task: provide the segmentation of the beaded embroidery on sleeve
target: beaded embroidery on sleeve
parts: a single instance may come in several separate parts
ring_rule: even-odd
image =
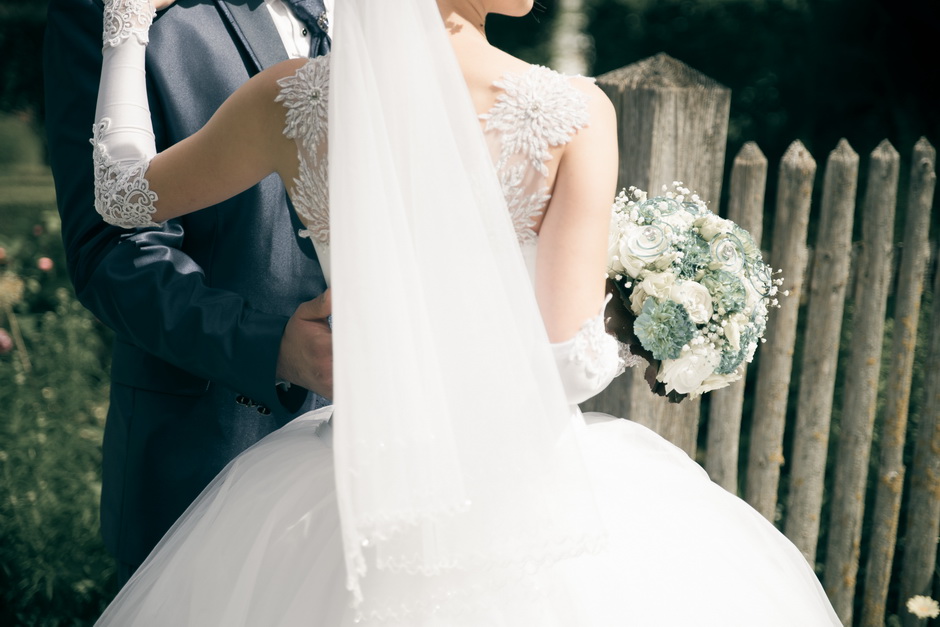
[[[143,45],[149,44],[149,30],[156,12],[149,0],[112,0],[104,3],[104,24],[103,47],[115,47],[133,35]]]
[[[93,127],[93,136],[90,142],[93,147],[95,209],[106,222],[124,228],[151,227],[160,226],[150,218],[156,210],[154,205],[158,198],[156,193],[151,191],[145,175],[151,159],[147,158],[133,161],[118,161],[112,158],[108,151],[104,138],[112,123],[111,118],[104,118]]]
[[[578,130],[588,125],[588,97],[570,83],[570,78],[542,66],[532,66],[525,73],[505,75],[493,85],[503,91],[489,112],[479,117],[486,122],[485,129],[487,133],[498,133],[500,148],[496,168],[520,244],[533,243],[537,237],[534,228],[537,218],[543,213],[551,195],[546,182],[549,171],[545,163],[551,159],[550,148],[567,144]]]
[[[582,326],[572,339],[573,345],[569,355],[569,360],[573,363],[582,365],[589,376],[604,375],[606,370],[612,369],[616,373],[612,376],[618,376],[623,373],[625,369],[640,366],[644,367],[649,365],[643,357],[633,354],[628,345],[621,342],[607,332],[604,316],[604,311],[611,298],[608,294],[601,311],[598,315],[584,322]],[[616,354],[616,363],[610,360]]]
[[[95,209],[108,223],[127,228],[160,226],[152,220],[157,196],[150,188],[145,174],[154,153],[152,130],[132,127],[129,132],[139,136],[133,148],[139,148],[137,158],[115,159],[109,150],[108,136],[112,133],[127,133],[128,129],[117,126],[111,117],[103,117],[94,124],[92,138],[94,171]],[[149,41],[149,29],[156,14],[149,0],[111,0],[105,3],[104,14],[103,47],[106,59],[118,53],[118,48],[133,37],[139,45],[146,46]],[[109,64],[106,60],[102,76],[103,84]],[[113,105],[119,107],[123,103],[119,102]]]
[[[312,238],[324,244],[329,242],[329,205],[327,139],[329,84],[329,55],[311,58],[295,74],[278,80],[281,90],[275,101],[282,103],[287,109],[284,135],[298,144],[299,177],[295,179],[290,195],[298,215],[308,228],[299,232],[300,236]]]

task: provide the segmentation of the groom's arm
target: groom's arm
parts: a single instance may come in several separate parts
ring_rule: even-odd
[[[69,270],[80,301],[122,338],[195,375],[222,383],[268,406],[280,402],[274,384],[279,355],[288,318],[251,309],[240,294],[208,287],[202,270],[181,248],[185,233],[182,224],[173,220],[157,230],[129,232],[105,224],[94,210],[92,154],[88,140],[91,134],[101,63],[102,7],[93,0],[50,0],[44,51],[48,140]],[[293,410],[302,403],[307,391],[296,387],[284,404]],[[155,132],[160,139],[162,120],[156,100],[151,98]],[[308,338],[298,337],[284,343],[286,351],[303,344]]]

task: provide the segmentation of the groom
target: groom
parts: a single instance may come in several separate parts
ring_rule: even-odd
[[[322,272],[309,240],[296,237],[301,225],[289,208],[284,187],[275,175],[229,201],[154,229],[126,231],[105,224],[94,210],[91,136],[101,63],[103,0],[50,0],[45,45],[46,128],[69,269],[79,300],[116,333],[113,347],[110,407],[104,435],[101,522],[104,543],[118,561],[118,581],[123,585],[175,520],[230,459],[301,412],[325,405],[332,394],[332,347],[328,324],[329,302],[322,298],[306,303],[326,290]],[[233,91],[255,73],[290,56],[325,53],[329,49],[328,17],[322,0],[182,0],[159,15],[151,30],[147,58],[148,90],[158,150],[166,148],[198,130]],[[280,378],[295,385],[275,385]]]

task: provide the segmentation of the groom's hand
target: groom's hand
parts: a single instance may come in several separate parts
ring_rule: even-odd
[[[327,317],[331,314],[331,293],[329,289],[315,299],[302,303],[297,309],[287,323],[280,347],[277,366],[277,377],[301,386],[329,399],[333,398],[333,378],[332,333]]]

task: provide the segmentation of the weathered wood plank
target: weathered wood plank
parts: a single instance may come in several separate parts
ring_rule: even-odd
[[[760,351],[754,413],[751,435],[745,493],[747,501],[768,520],[774,521],[780,472],[783,461],[783,443],[788,393],[791,374],[799,306],[807,257],[806,241],[816,162],[802,144],[797,140],[788,149],[781,161],[772,248],[769,263],[774,267],[782,270],[789,296],[782,298],[779,309],[771,312],[765,336],[766,342]]]
[[[940,266],[934,269],[933,302],[930,323],[929,349],[925,366],[926,374],[922,396],[921,414],[914,451],[907,512],[907,524],[899,585],[899,599],[902,604],[913,595],[931,595],[940,529]],[[923,627],[927,622],[899,607],[903,627]]]
[[[928,142],[922,140],[914,147],[904,236],[895,306],[891,368],[887,383],[885,411],[880,441],[880,456],[871,537],[868,555],[861,627],[882,627],[884,623],[888,591],[894,557],[905,472],[903,453],[906,435],[913,365],[926,263],[929,253],[927,236],[930,226],[930,213],[936,180],[936,152]]]
[[[845,625],[851,625],[860,551],[861,531],[878,387],[889,276],[893,251],[893,229],[898,180],[899,156],[889,142],[884,141],[872,152],[862,214],[863,243],[858,253],[850,355],[846,369],[846,378],[832,495],[824,586],[836,612]]]
[[[648,191],[651,196],[660,193],[662,186],[679,179],[698,192],[701,197],[716,203],[720,197],[730,106],[730,90],[686,65],[664,54],[660,54],[598,77],[598,84],[612,100],[619,118],[618,130],[621,152],[619,183],[622,187],[634,185]],[[686,401],[676,406],[651,393],[639,369],[632,369],[596,398],[584,404],[583,408],[628,417],[668,436],[694,457],[700,403]]]
[[[825,172],[820,221],[814,250],[802,365],[787,506],[785,532],[811,564],[815,563],[822,505],[832,406],[845,297],[847,287],[858,176],[859,156],[843,138],[829,156]]]
[[[730,386],[712,393],[708,421],[706,460],[706,469],[712,480],[736,495],[738,491],[738,469],[739,447],[746,374],[746,369],[741,379]],[[760,247],[763,229],[763,212],[768,164],[767,160],[756,143],[746,142],[735,158],[731,174],[727,217],[749,232]]]

